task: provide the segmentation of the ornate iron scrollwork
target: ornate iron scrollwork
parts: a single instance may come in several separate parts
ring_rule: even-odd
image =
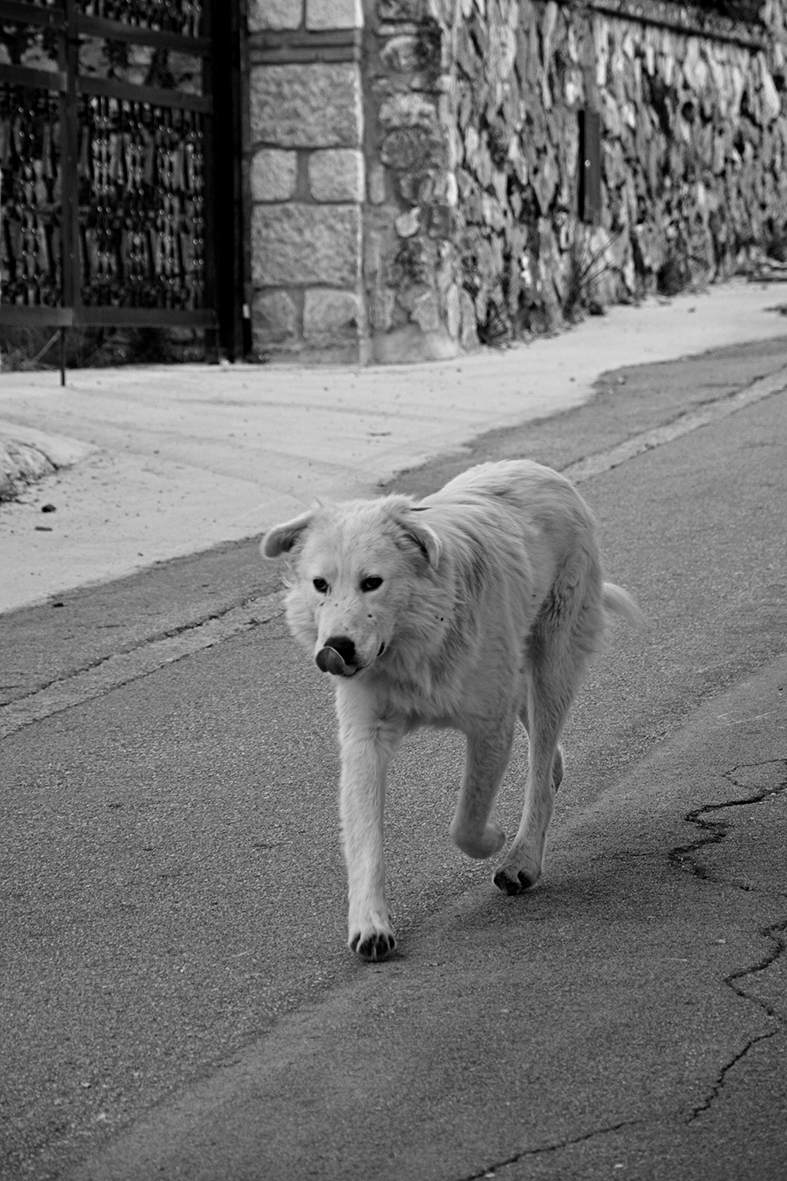
[[[2,244],[0,248],[3,302],[32,306],[59,306],[62,301],[62,262],[61,195],[62,191],[60,110],[57,96],[47,92],[7,86],[0,88],[0,166],[2,170]]]
[[[80,0],[79,7],[84,15],[117,21],[147,29],[175,32],[187,37],[197,37],[202,34],[203,4],[188,0]]]
[[[80,111],[79,194],[82,271],[81,296],[84,306],[123,306],[143,308],[192,309],[204,307],[205,224],[203,130],[199,113],[104,97],[84,99]]]
[[[76,15],[55,0],[26,4],[7,4],[0,1],[0,165],[2,169],[2,228],[0,308],[74,308],[71,323],[205,323],[211,308],[206,249],[206,145],[211,109],[210,96],[204,93],[204,60],[209,54],[204,5],[188,0],[76,0]]]

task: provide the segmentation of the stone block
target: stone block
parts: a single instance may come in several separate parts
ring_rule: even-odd
[[[250,185],[252,201],[272,202],[289,200],[294,196],[297,179],[297,152],[278,149],[262,149],[253,155],[250,172]]]
[[[763,67],[762,90],[762,96],[764,116],[764,122],[769,123],[778,118],[781,111],[781,103],[779,94],[774,83],[773,78],[767,67]]]
[[[381,149],[381,158],[384,163],[403,171],[422,173],[433,167],[445,166],[447,154],[445,140],[438,129],[431,130],[418,127],[401,127],[390,132],[383,141]]]
[[[256,349],[293,342],[298,337],[298,309],[292,296],[285,291],[257,292],[252,303],[252,330]]]
[[[391,289],[381,287],[373,292],[370,303],[370,318],[372,330],[386,332],[393,327],[395,306],[395,294]]]
[[[462,350],[468,352],[478,347],[479,342],[477,332],[477,326],[473,302],[467,291],[461,290],[459,294],[460,328],[459,338]]]
[[[460,297],[459,290],[455,284],[452,284],[448,291],[446,302],[446,324],[449,336],[453,339],[458,339],[460,331],[461,317]]]
[[[281,147],[358,147],[362,133],[362,108],[359,72],[355,63],[316,63],[305,64],[267,65],[254,67],[250,72],[250,125],[252,142],[263,142]]]
[[[425,334],[439,332],[443,327],[438,299],[435,293],[428,290],[416,299],[411,314],[411,318],[422,330]]]
[[[300,28],[303,18],[304,0],[249,0],[248,19],[248,27],[251,32],[266,30],[292,30]]]
[[[378,16],[381,21],[389,22],[419,22],[433,15],[429,0],[378,0]]]
[[[305,343],[311,347],[325,348],[334,345],[347,343],[348,339],[356,340],[360,333],[363,319],[360,301],[355,293],[340,290],[315,288],[305,291],[303,329]]]
[[[385,174],[385,170],[381,164],[374,162],[369,169],[368,180],[368,191],[369,201],[374,205],[381,205],[386,202],[387,196]]]
[[[361,0],[306,0],[306,27],[311,30],[345,29],[360,28],[363,24],[363,15]]]
[[[312,197],[318,202],[362,202],[364,197],[364,159],[361,150],[341,148],[320,150],[311,153],[308,163],[309,186]]]
[[[251,230],[252,278],[255,286],[308,286],[355,287],[360,268],[361,234],[360,207],[356,205],[335,205],[325,206],[291,203],[285,204],[258,205],[253,209]]]
[[[391,331],[375,333],[372,340],[372,358],[379,364],[397,364],[450,359],[456,356],[459,351],[458,343],[451,339],[445,331],[429,332],[425,333],[418,325],[411,323]]]
[[[395,219],[395,229],[400,238],[408,238],[413,236],[418,232],[420,223],[420,209],[416,206],[402,214]]]
[[[387,129],[408,126],[413,127],[436,128],[439,124],[436,108],[433,100],[418,92],[394,92],[381,103],[378,116],[380,124]]]

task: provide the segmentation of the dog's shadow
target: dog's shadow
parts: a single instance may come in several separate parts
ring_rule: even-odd
[[[458,971],[494,961],[509,966],[566,959],[577,965],[584,958],[600,960],[619,955],[621,948],[637,949],[652,934],[669,942],[681,883],[668,858],[622,851],[609,856],[594,854],[577,860],[576,851],[557,852],[547,864],[546,875],[534,890],[510,897],[497,890],[491,880],[494,866],[489,863],[469,863],[453,878],[454,896],[441,881],[438,905],[399,925],[398,958],[410,964],[439,962]]]

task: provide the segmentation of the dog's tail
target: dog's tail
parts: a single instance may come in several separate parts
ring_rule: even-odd
[[[606,610],[623,616],[630,622],[638,626],[646,625],[646,617],[630,594],[620,587],[608,582],[603,583],[604,603]]]

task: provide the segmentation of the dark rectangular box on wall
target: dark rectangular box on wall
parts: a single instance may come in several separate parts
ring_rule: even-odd
[[[578,113],[579,123],[579,163],[578,174],[579,182],[578,205],[578,214],[581,221],[594,225],[599,223],[601,214],[601,121],[599,113],[581,108]]]

